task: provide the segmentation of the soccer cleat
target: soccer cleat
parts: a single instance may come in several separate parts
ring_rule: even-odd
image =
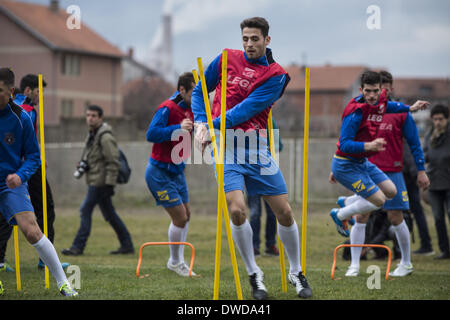
[[[267,290],[264,284],[264,274],[262,271],[258,271],[260,272],[255,273],[250,276],[250,282],[252,289],[252,295],[254,299],[259,300],[263,300],[267,299]]]
[[[289,273],[288,278],[290,282],[296,289],[296,291],[299,297],[303,298],[307,298],[312,297],[312,291],[307,281],[305,276],[303,275],[301,271],[297,274]]]
[[[68,283],[65,283],[59,288],[60,292],[63,296],[72,297],[78,296],[78,292],[77,292],[73,289],[71,287]]]
[[[347,221],[341,221],[337,216],[338,210],[340,209],[334,208],[330,211],[330,215],[334,222],[335,222],[338,233],[345,237],[349,237],[349,232],[347,224]]]
[[[256,248],[254,248],[254,256],[257,257],[261,255],[260,252],[260,250]]]
[[[340,208],[346,207],[345,206],[345,201],[346,197],[344,196],[340,196],[336,202],[336,204],[338,204]],[[355,223],[355,221],[353,217],[352,218],[348,220],[348,222],[352,227]]]
[[[3,295],[4,291],[4,290],[1,280],[0,282],[0,296]]]
[[[0,268],[0,272],[14,272],[14,269],[6,262],[5,262],[1,264]]]
[[[39,259],[38,264],[38,268],[39,270],[43,270],[45,268],[45,264]],[[64,271],[69,265],[70,267],[70,263],[64,262],[60,264]]]
[[[411,264],[408,266],[407,266],[403,264],[398,264],[396,269],[392,272],[389,273],[390,276],[395,277],[403,277],[412,273],[414,269],[413,268],[412,264]]]
[[[359,266],[354,266],[350,265],[345,274],[346,277],[355,277],[359,275]]]
[[[175,272],[176,273],[181,276],[185,277],[189,277],[189,268],[184,261],[181,262],[175,265],[171,264],[170,261],[168,261],[167,266],[168,269]],[[191,273],[191,276],[196,276],[195,272],[193,270]]]

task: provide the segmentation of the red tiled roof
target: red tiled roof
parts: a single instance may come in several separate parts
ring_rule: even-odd
[[[53,11],[47,6],[8,0],[0,0],[0,12],[3,12],[14,21],[48,46],[52,47],[52,49],[56,49],[100,55],[118,57],[125,55],[116,47],[111,44],[91,29],[81,22],[81,29],[76,29],[70,30],[65,23],[70,15],[63,10]]]
[[[433,98],[450,98],[450,78],[394,78],[393,89],[394,87],[394,95],[400,97],[411,97],[418,98],[418,96],[433,96]]]
[[[311,90],[333,90],[346,91],[350,89],[353,84],[357,81],[362,72],[369,68],[365,66],[338,66],[327,65],[323,66],[310,66],[310,84]],[[295,65],[290,65],[284,69],[289,73],[291,80],[286,89],[287,91],[294,90],[304,90],[305,86],[305,77],[301,66]]]

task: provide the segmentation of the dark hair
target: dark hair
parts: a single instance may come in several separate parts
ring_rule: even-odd
[[[87,107],[88,112],[89,111],[93,111],[97,112],[100,118],[103,116],[103,109],[100,107],[96,105],[91,105]]]
[[[363,72],[360,78],[361,88],[363,88],[365,84],[372,85],[382,84],[381,83],[381,77],[380,73],[373,71],[368,70],[364,72]]]
[[[449,117],[449,109],[447,106],[440,104],[436,104],[430,111],[430,117],[432,117],[437,114],[443,114],[446,119],[450,118]]]
[[[10,88],[14,86],[15,80],[15,76],[13,71],[9,68],[0,68],[0,81],[4,82],[5,85]]]
[[[387,71],[383,70],[379,72],[381,77],[381,83],[388,83],[392,85],[393,83],[393,78],[392,74]]]
[[[263,36],[264,37],[268,36],[269,30],[269,25],[266,19],[261,17],[252,17],[254,18],[249,18],[242,21],[240,25],[241,31],[242,32],[244,28],[255,28],[260,29]]]
[[[22,92],[28,87],[32,90],[33,90],[39,86],[39,79],[37,75],[33,74],[28,74],[22,78],[20,84],[20,88]],[[43,87],[46,87],[46,83],[43,79]]]
[[[179,76],[177,86],[177,90],[179,90],[181,85],[182,86],[183,86],[187,92],[193,88],[193,84],[195,83],[194,77],[192,72],[186,72]]]

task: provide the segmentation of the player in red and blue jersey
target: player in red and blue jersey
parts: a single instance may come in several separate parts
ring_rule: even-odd
[[[27,188],[27,181],[34,174],[40,163],[40,153],[39,148],[31,119],[25,111],[11,100],[14,84],[14,74],[9,68],[0,68],[0,212],[9,224],[18,226],[28,241],[36,250],[39,256],[48,267],[50,271],[57,281],[57,285],[61,293],[66,296],[75,296],[79,294],[70,286],[53,245],[41,231],[37,223]]]
[[[426,189],[429,185],[429,180],[425,172],[425,162],[416,125],[410,113],[389,113],[384,115],[378,131],[378,137],[386,139],[386,150],[375,154],[369,158],[369,161],[374,164],[387,175],[390,180],[396,185],[397,193],[392,199],[388,200],[384,203],[383,207],[387,212],[388,219],[392,225],[399,245],[402,258],[399,265],[390,275],[393,276],[404,276],[413,272],[410,256],[410,236],[408,227],[403,218],[403,210],[409,210],[408,194],[402,172],[403,166],[403,149],[404,137],[408,144],[415,161],[418,172],[417,181],[419,187]],[[352,228],[350,234],[350,244],[363,244],[365,239],[365,228],[369,215],[357,215],[356,216],[356,223]],[[361,247],[351,247],[352,262],[347,271],[346,276],[357,276],[359,273],[359,264]],[[389,101],[393,86],[393,79],[391,74],[386,71],[380,71],[382,79],[381,88],[386,90]],[[358,198],[358,194],[348,197],[340,197],[337,202],[341,206],[349,205]]]
[[[193,115],[190,107],[192,91],[195,85],[193,74],[188,72],[181,75],[178,80],[177,90],[173,96],[159,105],[149,126],[146,137],[148,141],[153,143],[152,150],[146,170],[145,176],[148,187],[156,201],[157,205],[164,207],[172,221],[169,227],[168,234],[169,242],[185,242],[187,235],[190,216],[190,211],[188,191],[184,173],[185,165],[184,161],[190,156],[191,134],[193,127]],[[170,245],[170,257],[167,264],[168,269],[173,271],[182,276],[189,276],[189,269],[184,260],[184,245]],[[180,148],[179,153],[174,149],[176,145],[186,143],[180,139],[187,139],[189,148]],[[179,137],[175,139],[174,134],[178,130],[184,130]],[[193,271],[190,275],[196,275]]]
[[[332,160],[329,182],[334,183],[338,182],[358,196],[355,201],[342,208],[335,208],[331,210],[330,215],[335,223],[338,231],[342,235],[348,237],[349,233],[346,222],[356,214],[367,214],[382,207],[387,200],[395,197],[397,190],[394,183],[375,165],[366,159],[385,149],[386,139],[378,136],[385,113],[392,113],[413,112],[427,107],[429,103],[425,101],[418,101],[410,107],[399,102],[387,101],[386,90],[381,90],[381,75],[373,71],[366,71],[361,76],[361,96],[351,100],[344,110],[339,140],[337,144],[338,148]]]
[[[298,296],[306,298],[312,296],[312,292],[301,270],[299,236],[297,225],[288,201],[287,188],[281,171],[267,149],[266,131],[268,115],[274,102],[280,98],[289,80],[289,76],[281,66],[274,61],[271,49],[267,48],[270,42],[269,25],[264,18],[257,17],[244,20],[241,24],[242,39],[244,51],[227,49],[227,84],[226,127],[227,131],[224,170],[224,189],[231,221],[231,227],[233,238],[244,261],[252,289],[252,294],[255,299],[267,299],[267,290],[264,284],[264,274],[255,261],[252,239],[252,229],[245,213],[246,203],[244,197],[245,186],[249,195],[261,195],[270,206],[278,219],[278,235],[286,250],[290,265],[289,280],[295,286]],[[220,104],[222,55],[218,55],[208,67],[205,73],[207,92],[216,91],[212,109],[213,125],[217,130],[220,126]],[[192,99],[192,107],[196,129],[196,141],[203,145],[208,141],[207,121],[201,84],[199,81],[193,92]],[[233,144],[239,139],[230,139],[231,131],[237,136],[239,132],[255,138],[256,146],[252,144],[252,140],[238,145]]]

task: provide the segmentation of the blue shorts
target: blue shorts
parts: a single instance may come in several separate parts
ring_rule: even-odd
[[[30,196],[28,191],[28,187],[27,183],[23,183],[22,185],[14,189],[10,189],[6,187],[1,187],[0,192],[0,212],[8,223],[11,225],[17,225],[17,221],[14,217],[18,214],[24,212],[34,212],[34,209],[31,203]]]
[[[378,184],[389,179],[387,175],[381,171],[378,167],[370,162],[365,158],[360,161],[337,156],[335,155],[332,160],[331,166],[331,170],[336,180],[350,191],[364,198],[368,198],[379,190]]]
[[[157,205],[160,205],[164,207],[171,207],[190,202],[189,201],[188,190],[184,174],[185,173],[175,174],[149,163],[147,166],[145,174],[145,178],[149,189],[156,201]]]
[[[388,177],[390,178],[397,188],[397,192],[396,196],[392,199],[385,202],[383,209],[388,210],[409,210],[409,200],[407,191],[405,183],[402,172],[385,172]]]
[[[258,195],[279,195],[288,193],[285,181],[280,169],[272,157],[267,165],[246,163],[242,164],[229,164],[225,163],[224,168],[224,187],[225,193],[232,191],[239,190],[243,192],[247,189],[247,194],[251,196]]]

